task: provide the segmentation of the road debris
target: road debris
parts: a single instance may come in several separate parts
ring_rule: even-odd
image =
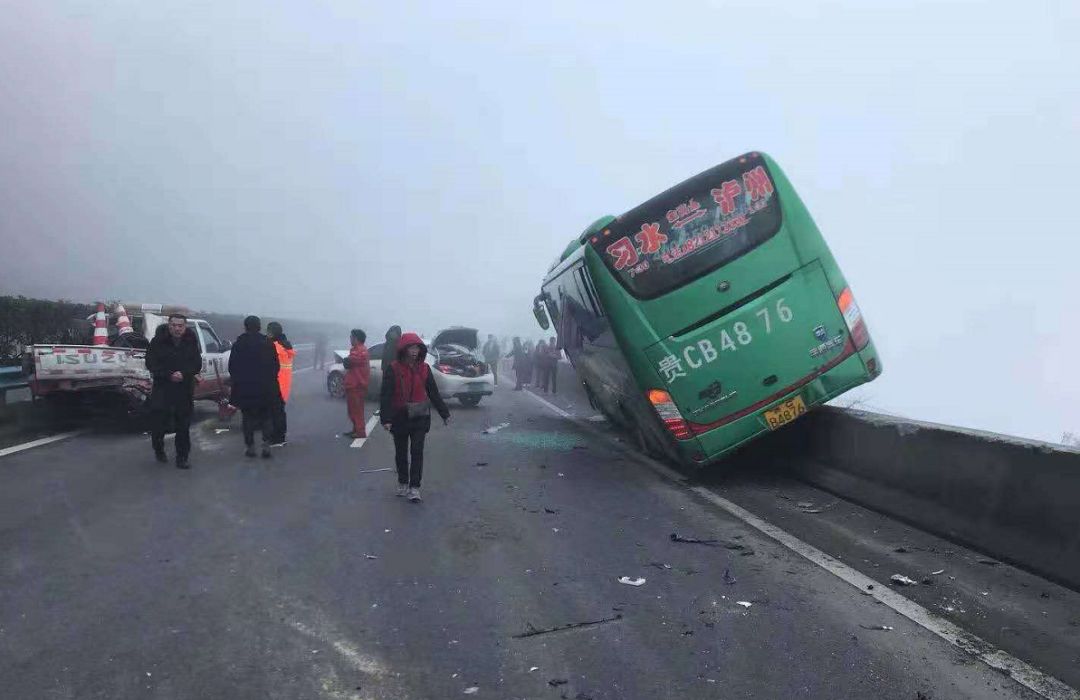
[[[528,672],[531,673],[536,671],[539,670],[539,667],[533,666],[532,668],[531,666]]]
[[[490,464],[487,462],[483,461],[479,461],[475,463],[475,466],[487,466]]]
[[[548,682],[549,686],[554,687],[558,687],[569,683],[569,679],[561,679],[555,678],[557,679],[550,679]]]
[[[618,621],[622,619],[622,614],[616,614],[615,616],[607,618],[602,618],[598,620],[570,623],[549,628],[539,629],[535,627],[530,623],[526,623],[526,631],[511,637],[515,639],[520,639],[577,629],[591,627],[610,623]],[[538,669],[535,667],[529,671]]]
[[[705,539],[682,536],[674,532],[669,536],[672,542],[688,544],[697,544],[716,547],[722,547],[729,550],[740,551],[741,556],[747,556],[754,555],[755,551],[750,547],[737,542],[723,541],[716,539]]]
[[[480,433],[487,435],[493,434],[505,428],[509,427],[510,424],[508,422],[504,422],[497,425],[486,428]]]
[[[734,585],[737,581],[734,576],[731,575],[729,569],[725,568],[723,576],[723,580],[726,584],[730,585]]]
[[[943,569],[932,572],[931,571],[931,575],[939,575],[944,574],[945,571],[946,570]]]
[[[912,579],[900,574],[895,574],[890,577],[890,581],[898,585],[907,586],[917,585],[917,582]]]
[[[379,556],[369,554],[365,554],[365,559],[370,560],[377,560]]]
[[[668,570],[672,569],[672,565],[653,561],[655,562],[649,562],[648,565],[661,570]]]
[[[218,428],[214,430],[214,431],[216,435],[219,435],[223,433],[230,432],[230,428]]]
[[[901,546],[894,548],[893,552],[900,553],[910,553],[911,549],[910,551],[907,547]]]
[[[884,631],[892,631],[895,629],[891,626],[883,625],[864,625],[860,624],[860,627],[867,630]]]
[[[736,601],[736,604],[741,606],[745,608],[750,608],[752,605],[752,603],[748,601]]]
[[[388,468],[382,468],[366,470],[361,470],[357,473],[363,474],[392,471],[395,468],[386,467]]]
[[[984,565],[992,566],[996,566],[1000,564],[1000,562],[995,560],[985,558],[981,558],[977,560],[977,562]]]
[[[801,512],[809,514],[818,514],[826,511],[832,508],[838,504],[840,500],[836,500],[831,503],[824,506],[814,507],[814,504],[809,502],[801,502],[797,503],[797,509]]]
[[[701,539],[697,538],[680,536],[678,533],[672,532],[669,538],[672,542],[692,544],[699,544],[709,546],[719,546],[720,542],[716,539]]]
[[[479,688],[475,686],[464,689],[464,694],[470,695],[475,694],[479,691]]]
[[[638,587],[643,585],[647,582],[645,578],[635,578],[633,579],[627,576],[623,576],[618,579],[618,582],[627,585]]]
[[[545,507],[544,512],[548,514],[558,514],[560,511],[557,509],[552,509]]]

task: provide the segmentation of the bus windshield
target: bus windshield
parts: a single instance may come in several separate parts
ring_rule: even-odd
[[[764,160],[756,153],[736,158],[689,179],[623,215],[602,235],[592,236],[592,243],[613,273],[634,297],[646,299],[653,298],[672,290],[739,257],[770,238],[780,229],[781,213],[775,188]]]

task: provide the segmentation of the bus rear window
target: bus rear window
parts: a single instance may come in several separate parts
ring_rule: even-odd
[[[715,167],[676,186],[625,214],[605,232],[592,237],[592,244],[621,283],[638,298],[652,298],[672,290],[737,258],[769,239],[780,229],[781,215],[776,189],[763,159],[757,154],[748,154]]]

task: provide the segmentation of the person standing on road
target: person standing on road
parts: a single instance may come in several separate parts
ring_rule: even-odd
[[[287,423],[286,406],[290,396],[293,370],[293,364],[296,352],[284,332],[281,324],[277,322],[270,322],[267,327],[269,337],[273,344],[279,365],[278,379],[279,395],[279,400],[273,402],[270,409],[271,419],[273,430],[272,443],[277,446],[283,446],[286,442]]]
[[[535,351],[531,340],[526,340],[523,344],[523,358],[524,380],[524,385],[528,387],[532,386],[535,378],[536,361]]]
[[[398,496],[403,496],[414,502],[422,501],[420,491],[423,470],[425,438],[431,427],[431,406],[435,407],[445,425],[449,425],[450,413],[440,394],[429,366],[425,362],[427,347],[416,333],[404,333],[398,343],[398,356],[382,379],[380,411],[382,426],[393,435],[398,476]]]
[[[152,377],[153,383],[149,404],[152,424],[151,429],[152,444],[157,461],[164,463],[168,461],[164,446],[165,433],[171,418],[175,430],[176,468],[190,469],[190,424],[194,406],[194,387],[202,365],[202,359],[197,338],[193,329],[187,327],[187,318],[179,314],[171,314],[166,324],[159,325],[146,353],[145,364]]]
[[[381,360],[381,368],[382,376],[385,377],[389,371],[392,364],[397,358],[397,350],[399,341],[402,335],[402,330],[400,326],[394,325],[387,330],[385,337],[385,342],[382,353]]]
[[[558,342],[557,338],[550,338],[548,346],[548,359],[550,391],[552,395],[557,394],[557,381],[559,361],[562,355],[562,351],[558,346]]]
[[[525,366],[524,351],[520,337],[514,337],[512,351],[505,356],[512,360],[512,369],[515,374],[516,385],[514,391],[522,391],[525,381]]]
[[[546,395],[549,391],[550,386],[554,391],[554,378],[556,357],[555,353],[554,344],[549,344],[545,339],[541,339],[538,343],[535,353],[535,361],[537,376],[537,385]]]
[[[365,419],[365,401],[370,379],[370,363],[368,350],[365,345],[366,335],[362,329],[353,329],[350,336],[351,348],[349,355],[343,359],[343,365],[346,371],[344,382],[348,415],[353,427],[352,431],[346,434],[354,438],[367,438]]]
[[[499,363],[501,359],[501,347],[493,334],[489,334],[487,341],[484,345],[482,350],[485,361],[489,366],[494,376],[494,385],[498,386],[499,367]]]
[[[256,316],[248,316],[244,321],[245,333],[239,336],[232,348],[229,360],[229,371],[231,379],[231,403],[242,410],[242,425],[247,457],[255,457],[254,432],[260,430],[262,441],[262,458],[271,458],[270,447],[273,435],[273,425],[270,419],[270,411],[275,402],[280,400],[278,377],[280,368],[277,355],[271,340],[261,333],[261,320]]]
[[[319,332],[316,337],[315,342],[313,365],[313,369],[323,369],[325,364],[325,359],[327,351],[328,339],[325,333]]]

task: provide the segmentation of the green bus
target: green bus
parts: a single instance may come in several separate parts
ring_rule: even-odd
[[[878,376],[883,368],[855,299],[813,219],[778,165],[766,155],[752,151],[684,181],[618,217],[602,217],[571,242],[546,275],[533,310],[542,328],[556,327],[558,341],[575,368],[595,408],[632,433],[644,451],[692,466],[705,466],[757,436],[791,422],[810,409]]]

